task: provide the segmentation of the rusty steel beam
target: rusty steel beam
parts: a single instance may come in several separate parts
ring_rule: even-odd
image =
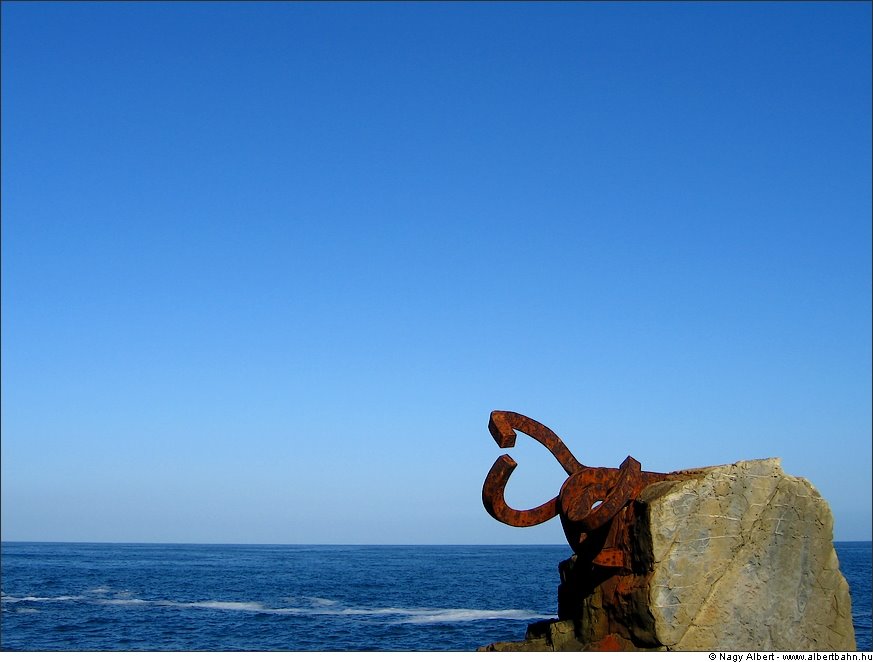
[[[508,454],[501,455],[493,464],[483,484],[482,499],[486,511],[500,522],[517,527],[535,526],[559,515],[569,544],[576,554],[591,559],[592,564],[621,572],[630,572],[630,543],[627,523],[628,507],[646,486],[659,481],[675,479],[671,474],[642,471],[640,463],[629,455],[618,468],[588,467],[578,462],[557,434],[541,423],[515,412],[492,411],[487,428],[500,448],[514,447],[516,439],[515,430],[525,433],[546,447],[568,475],[557,496],[541,505],[527,510],[517,510],[507,505],[504,495],[506,485],[517,464]]]

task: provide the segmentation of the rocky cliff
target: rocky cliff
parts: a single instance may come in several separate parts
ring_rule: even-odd
[[[827,503],[807,480],[784,474],[778,459],[766,459],[684,472],[680,479],[656,483],[645,488],[633,504],[631,573],[612,574],[582,562],[575,555],[559,565],[558,620],[531,623],[524,642],[499,642],[479,649],[501,651],[596,650],[856,650],[848,585],[840,571],[832,539],[833,518]]]

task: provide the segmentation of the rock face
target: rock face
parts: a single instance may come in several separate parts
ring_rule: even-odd
[[[520,651],[525,650],[792,650],[856,650],[848,585],[840,570],[832,539],[833,518],[827,503],[807,480],[784,474],[778,459],[766,459],[684,472],[681,479],[647,486],[634,504],[632,574],[596,576],[574,556],[559,565],[558,620],[530,624],[525,641],[493,643],[480,650]]]

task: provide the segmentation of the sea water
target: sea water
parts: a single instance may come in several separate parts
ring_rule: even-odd
[[[8,651],[469,651],[494,641],[523,639],[527,623],[556,616],[557,564],[570,554],[567,546],[319,546],[2,543],[2,618],[0,622],[0,649]],[[871,650],[871,543],[836,543],[842,571],[850,584],[858,649]]]

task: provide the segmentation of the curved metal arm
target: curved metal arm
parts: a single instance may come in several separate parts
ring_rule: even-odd
[[[494,439],[501,448],[514,447],[516,439],[515,429],[525,433],[546,447],[557,460],[568,475],[572,474],[586,467],[578,462],[559,437],[550,429],[544,425],[530,418],[515,412],[495,410],[491,412],[489,422],[489,431]]]
[[[544,522],[558,515],[558,496],[537,507],[526,510],[516,510],[507,505],[504,498],[505,487],[511,474],[518,465],[509,455],[504,454],[497,459],[492,466],[485,480],[482,493],[483,503],[487,512],[498,521],[512,526],[521,527],[533,526]]]
[[[559,512],[559,500],[558,496],[535,508],[524,510],[513,509],[506,504],[504,494],[506,485],[517,464],[510,456],[505,454],[499,457],[492,466],[486,478],[482,492],[483,504],[490,515],[499,521],[512,526],[521,527],[533,526],[555,517]],[[577,461],[556,434],[547,427],[536,421],[518,413],[500,410],[491,412],[488,429],[500,448],[514,447],[516,439],[515,430],[521,431],[544,445],[558,461],[567,474],[572,475],[586,467]]]
[[[569,520],[577,524],[584,533],[595,530],[616,516],[641,490],[645,483],[642,476],[640,463],[629,455],[618,469],[590,468],[576,474],[567,480],[562,487],[559,496],[561,509]],[[602,502],[592,509],[596,501]]]

